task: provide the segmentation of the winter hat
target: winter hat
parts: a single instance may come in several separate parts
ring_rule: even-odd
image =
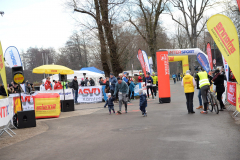
[[[190,74],[190,70],[188,70],[187,69],[186,74]]]

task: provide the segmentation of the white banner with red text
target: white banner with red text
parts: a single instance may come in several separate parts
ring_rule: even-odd
[[[102,102],[102,86],[87,86],[85,87],[79,87],[78,93],[78,97],[77,101],[80,103],[93,103]]]
[[[10,120],[11,122],[11,120],[13,116],[13,107],[11,101],[10,103],[11,99],[12,98],[7,98],[3,99],[0,99],[0,127],[6,126],[7,125]]]

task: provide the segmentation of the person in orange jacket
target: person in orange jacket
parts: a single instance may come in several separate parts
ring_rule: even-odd
[[[44,85],[46,90],[52,90],[50,79],[50,77],[47,77],[45,84],[46,85]]]

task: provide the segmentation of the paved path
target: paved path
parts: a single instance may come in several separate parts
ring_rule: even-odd
[[[47,131],[31,138],[2,149],[0,149],[0,160],[15,159],[21,160],[26,159],[47,160],[56,159],[64,160],[68,159],[85,160],[175,160],[240,160],[240,127],[236,125],[227,111],[222,112],[218,115],[212,113],[205,115],[201,115],[198,109],[195,114],[187,114],[185,102],[185,96],[179,82],[176,84],[171,84],[172,100],[171,104],[158,104],[158,100],[152,100],[148,101],[148,117],[142,117],[138,109],[138,101],[134,101],[129,107],[129,113],[120,115],[108,115],[107,109],[100,109],[104,104],[99,104],[87,105],[88,108],[97,109],[90,114],[82,115],[77,115],[71,117],[42,121],[50,127]],[[198,106],[197,94],[195,92],[195,107]],[[117,104],[114,109],[118,109]]]

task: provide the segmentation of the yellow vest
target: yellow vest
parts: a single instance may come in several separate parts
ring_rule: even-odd
[[[202,72],[202,71],[198,73],[199,79],[199,86],[200,88],[207,85],[210,85],[208,78],[208,75],[206,71]]]
[[[157,76],[152,76],[153,82],[153,84],[157,84],[158,78]]]
[[[187,74],[187,75],[184,76],[183,80],[184,92],[186,93],[190,93],[194,92],[193,77],[192,76]]]

